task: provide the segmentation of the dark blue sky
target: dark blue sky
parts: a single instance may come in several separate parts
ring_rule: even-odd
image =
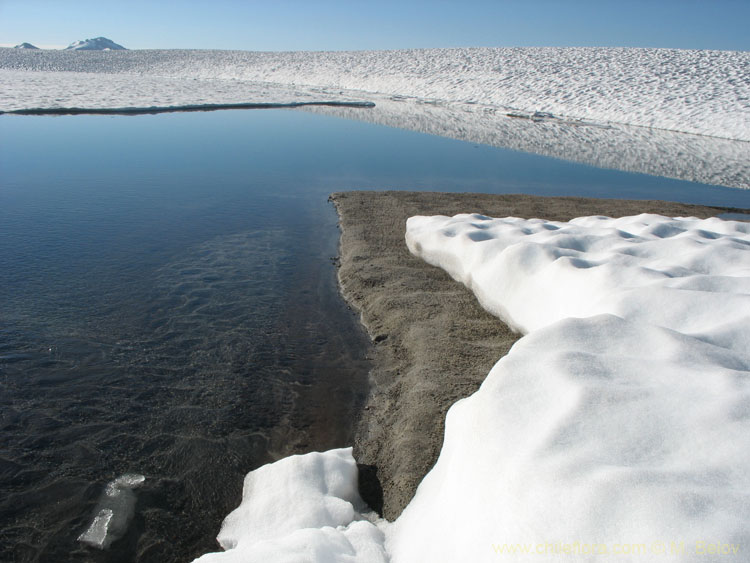
[[[96,0],[0,0],[0,45],[12,45],[26,41],[42,46],[65,46],[73,41],[103,35],[129,48],[207,48],[257,50],[344,50],[468,46],[615,46],[750,50],[750,0],[390,0],[212,0]]]

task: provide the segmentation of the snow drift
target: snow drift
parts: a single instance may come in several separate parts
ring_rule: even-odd
[[[396,561],[411,561],[417,554],[445,561],[489,560],[501,553],[530,551],[538,560],[601,560],[603,556],[642,560],[704,561],[710,549],[721,549],[724,556],[743,562],[750,547],[750,453],[750,346],[750,224],[718,220],[674,219],[651,215],[614,219],[599,217],[580,218],[569,223],[463,215],[453,217],[412,217],[407,224],[407,242],[412,252],[441,267],[472,289],[484,307],[528,333],[493,369],[477,394],[452,406],[446,422],[446,437],[440,458],[393,529],[388,545]],[[436,542],[435,537],[451,533],[451,543]]]
[[[205,555],[194,561],[198,563],[237,563],[250,561],[275,562],[386,563],[383,532],[363,515],[366,508],[357,491],[357,467],[350,448],[292,456],[249,473],[244,481],[242,504],[227,516],[217,539],[226,552]]]

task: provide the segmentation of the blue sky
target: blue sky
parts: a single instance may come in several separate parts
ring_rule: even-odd
[[[117,0],[0,0],[0,45],[12,45],[25,41],[44,47],[63,47],[73,41],[103,35],[129,48],[205,48],[257,50],[343,50],[470,46],[620,46],[742,50],[750,50],[750,0],[398,0],[259,0]]]

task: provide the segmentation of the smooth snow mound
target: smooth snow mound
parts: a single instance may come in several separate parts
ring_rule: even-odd
[[[226,517],[217,539],[226,552],[208,554],[196,559],[195,563],[285,562],[386,563],[383,532],[362,514],[366,508],[357,491],[357,467],[350,447],[326,452],[292,456],[250,472],[245,478],[241,505]]]
[[[0,100],[0,111],[45,107],[93,107],[161,106],[153,98],[176,97],[175,104],[244,102],[265,85],[301,89],[307,92],[354,93],[370,98],[384,95],[434,104],[480,105],[491,111],[551,121],[624,124],[750,141],[750,52],[615,48],[463,48],[344,52],[280,52],[153,50],[120,51],[111,57],[76,57],[69,51],[46,51],[32,55],[24,50],[0,49],[0,71],[23,71],[25,76],[13,76],[13,89]],[[60,74],[75,72],[76,87],[70,90],[54,83]],[[97,79],[94,74],[126,75],[129,87],[123,88],[118,80],[109,85],[107,77]],[[50,78],[33,75],[40,71],[57,73]],[[138,104],[133,104],[133,90],[140,91]]]
[[[407,244],[412,252],[445,270],[472,289],[486,308],[528,333],[495,366],[477,393],[453,405],[447,416],[445,442],[437,464],[420,485],[416,497],[390,529],[386,545],[395,563],[414,561],[492,561],[509,556],[537,561],[705,561],[709,560],[748,561],[750,541],[750,224],[715,219],[671,218],[649,215],[616,219],[589,216],[566,223],[512,218],[492,219],[479,215],[411,218],[407,224]]]

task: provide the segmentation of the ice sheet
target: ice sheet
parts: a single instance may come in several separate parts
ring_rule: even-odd
[[[339,95],[343,91],[411,97],[428,102],[442,101],[489,105],[519,116],[547,115],[554,119],[627,124],[750,141],[750,53],[744,52],[614,48],[478,48],[340,52],[271,52],[148,50],[107,52],[33,51],[0,48],[0,67],[4,85],[9,78],[15,82],[0,101],[1,110],[69,104],[72,98],[106,106],[126,106],[122,98],[132,98],[122,80],[110,85],[91,74],[128,75],[123,81],[142,91],[141,106],[164,105],[147,98],[139,82],[150,82],[151,97],[169,95],[176,104],[196,104],[196,96],[241,102],[262,84],[280,85],[325,94]],[[28,71],[77,72],[74,92],[55,84],[57,76],[43,78],[43,91],[24,85],[25,80],[36,80]],[[8,71],[24,71],[24,75],[7,76]],[[197,89],[192,81],[203,81]]]

